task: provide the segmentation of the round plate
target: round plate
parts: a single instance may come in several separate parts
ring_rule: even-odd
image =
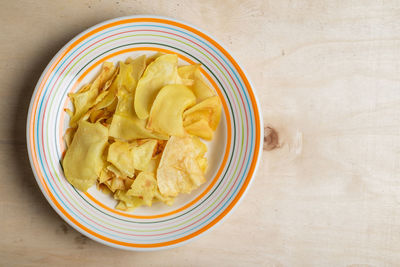
[[[174,19],[150,16],[131,16],[110,20],[97,25],[81,33],[62,48],[52,60],[43,73],[34,91],[30,105],[27,121],[27,145],[32,168],[38,183],[45,197],[58,214],[75,229],[92,239],[114,247],[132,250],[151,250],[174,247],[190,241],[209,230],[227,216],[240,200],[248,188],[260,160],[262,145],[261,139],[263,130],[259,106],[251,85],[243,70],[228,52],[209,35],[195,27]],[[206,174],[207,182],[191,194],[179,196],[174,205],[170,207],[159,203],[130,212],[124,212],[113,209],[116,203],[112,198],[100,192],[94,187],[83,193],[77,190],[65,180],[60,162],[66,147],[62,137],[68,125],[68,117],[63,110],[71,105],[67,93],[76,91],[95,77],[104,61],[117,62],[126,58],[144,54],[153,54],[158,52],[178,54],[180,63],[201,63],[204,77],[220,96],[223,106],[222,118],[213,141],[208,144],[209,148],[208,156],[210,167]]]

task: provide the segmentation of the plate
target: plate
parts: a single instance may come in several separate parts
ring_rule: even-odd
[[[131,250],[154,250],[174,247],[188,242],[210,230],[227,216],[244,196],[254,176],[261,155],[263,130],[259,105],[248,78],[234,58],[213,38],[202,30],[183,22],[170,18],[150,16],[130,16],[113,19],[99,24],[81,33],[63,47],[49,63],[37,84],[31,100],[27,121],[27,140],[28,152],[33,172],[42,192],[52,207],[64,220],[81,233],[94,240],[113,247]],[[149,207],[140,208],[132,212],[123,212],[114,209],[115,201],[110,197],[100,192],[94,187],[83,193],[71,186],[65,179],[60,162],[65,151],[65,145],[62,137],[68,125],[68,117],[63,109],[71,106],[67,93],[76,91],[94,78],[105,61],[117,62],[128,57],[145,54],[150,55],[158,52],[177,53],[181,64],[190,63],[201,63],[204,77],[220,96],[223,106],[222,118],[213,141],[208,143],[209,149],[208,156],[210,167],[206,174],[207,182],[191,194],[179,196],[175,204],[170,207],[160,203]]]

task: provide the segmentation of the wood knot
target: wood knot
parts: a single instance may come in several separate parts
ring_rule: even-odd
[[[279,148],[279,139],[278,134],[275,129],[272,128],[268,126],[267,126],[265,127],[264,128],[264,139],[263,150],[268,151],[270,151],[276,148]]]

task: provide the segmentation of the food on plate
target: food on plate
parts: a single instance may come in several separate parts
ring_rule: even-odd
[[[162,55],[155,59],[146,69],[138,83],[135,94],[134,104],[134,108],[137,115],[141,120],[146,119],[149,115],[153,102],[161,88],[169,84],[176,84],[178,80],[178,74],[177,69],[178,63],[178,59],[177,55],[169,54],[165,55]]]
[[[69,126],[64,136],[67,149],[62,161],[65,177],[73,186],[84,192],[97,183],[97,189],[113,196],[118,202],[115,208],[124,211],[132,210],[140,206],[152,206],[153,202],[159,201],[171,206],[179,193],[190,193],[206,181],[205,174],[209,165],[206,157],[207,145],[200,139],[211,140],[221,118],[221,101],[203,78],[200,64],[178,66],[178,55],[157,53],[149,57],[144,55],[133,59],[129,58],[115,66],[109,62],[104,63],[98,75],[91,83],[84,86],[77,92],[69,94],[74,110],[65,110],[70,117]]]
[[[95,79],[93,83],[85,86],[78,92],[69,94],[69,96],[74,106],[75,111],[70,119],[70,126],[75,127],[82,116],[93,106],[102,100],[105,95],[102,91],[106,91],[108,89],[103,85],[108,85],[107,82],[112,76],[115,70],[114,66],[111,62],[107,62],[103,64],[101,72],[97,78]]]
[[[199,161],[204,159],[204,155],[206,151],[205,147],[198,148],[200,141],[196,141],[194,137],[188,135],[183,137],[171,136],[164,150],[157,172],[157,181],[158,187],[162,195],[170,197],[176,197],[180,192],[185,193],[189,193],[200,185],[205,182],[204,172],[200,166]]]
[[[204,80],[200,70],[200,65],[198,64],[192,64],[194,65],[190,65],[180,66],[178,69],[178,73],[180,77],[182,77],[183,80],[187,80],[192,81],[191,88],[196,97],[197,102],[200,102],[214,95],[216,95]]]
[[[185,132],[183,126],[183,112],[189,107],[194,106],[196,99],[192,91],[187,86],[174,84],[165,86],[160,90],[152,105],[147,125],[148,129],[171,136],[184,136]]]
[[[108,128],[99,123],[92,123],[85,121],[81,121],[78,126],[78,128],[70,145],[63,159],[63,164],[65,176],[72,185],[80,190],[85,191],[94,184],[101,172],[105,163],[102,156],[108,141]]]
[[[207,98],[190,108],[186,110],[183,114],[183,118],[185,130],[190,134],[198,136],[206,140],[211,140],[213,136],[213,133],[216,129],[220,120],[221,114],[221,105],[219,97],[216,95]]]

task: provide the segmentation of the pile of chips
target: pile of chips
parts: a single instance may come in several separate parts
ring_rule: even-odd
[[[208,165],[206,157],[207,147],[200,139],[211,140],[220,120],[221,114],[221,103],[219,98],[204,80],[198,64],[178,66],[178,57],[174,54],[156,54],[151,57],[141,56],[134,59],[129,58],[116,66],[108,61],[104,63],[100,72],[93,82],[82,87],[78,92],[69,94],[74,110],[66,110],[70,117],[70,126],[64,136],[68,148],[62,162],[66,178],[73,186],[82,191],[86,191],[95,184],[101,191],[111,194],[118,202],[115,208],[127,211],[142,205],[151,206],[154,201],[161,201],[171,206],[178,193],[188,193],[197,188],[206,181],[204,175]]]

